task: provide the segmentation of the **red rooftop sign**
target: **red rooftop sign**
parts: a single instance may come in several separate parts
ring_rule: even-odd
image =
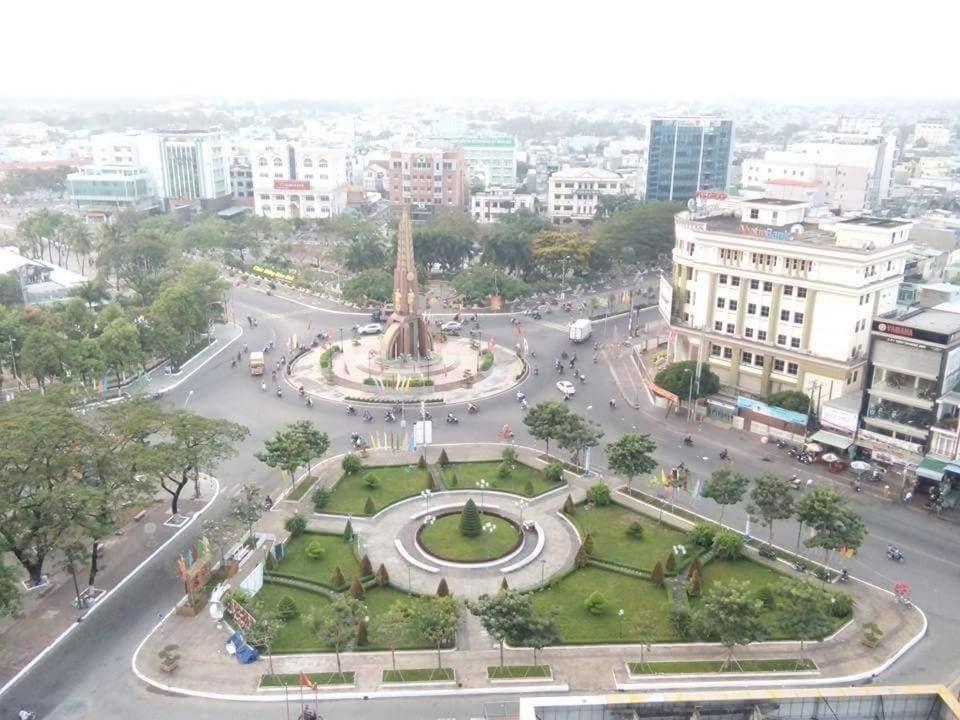
[[[310,180],[293,180],[275,179],[273,184],[274,190],[310,190]]]

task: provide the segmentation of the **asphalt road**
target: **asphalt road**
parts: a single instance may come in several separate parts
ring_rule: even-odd
[[[0,700],[0,720],[14,716],[21,705],[36,710],[40,718],[80,720],[118,717],[168,720],[286,718],[283,705],[214,702],[172,697],[144,688],[130,672],[130,659],[136,646],[156,622],[156,615],[172,607],[182,592],[174,570],[175,557],[188,543],[189,537],[170,546],[32,670]],[[960,672],[960,658],[954,648],[960,636],[954,617],[952,593],[960,590],[957,526],[897,504],[858,494],[854,502],[865,517],[870,532],[858,557],[845,561],[852,574],[889,589],[895,580],[906,580],[913,587],[913,597],[931,621],[928,638],[878,680],[885,683],[949,681]],[[373,428],[345,415],[343,406],[318,401],[310,410],[287,388],[282,399],[263,391],[243,367],[230,368],[231,353],[223,353],[165,398],[165,402],[181,404],[205,415],[228,418],[248,425],[252,435],[238,447],[238,454],[215,470],[224,489],[210,517],[226,511],[231,492],[248,481],[260,484],[266,493],[277,493],[283,482],[277,473],[251,457],[280,426],[307,417],[330,435],[332,453],[347,449],[351,431],[368,432]],[[758,442],[741,433],[693,430],[696,447],[684,448],[680,437],[689,430],[681,418],[665,418],[662,410],[608,409],[607,400],[619,395],[606,367],[591,364],[592,347],[585,345],[577,353],[588,380],[571,401],[574,408],[600,422],[606,432],[605,443],[633,430],[649,433],[658,443],[657,459],[666,467],[684,460],[695,478],[710,473],[720,449],[727,445],[737,470],[751,476],[768,470],[785,475],[804,471],[773,447],[765,452],[773,461],[764,463]],[[246,328],[242,342],[255,349],[274,339],[280,356],[284,342],[294,333],[305,339],[322,328],[335,335],[363,320],[357,315],[316,309],[244,288],[232,291],[231,308],[241,323],[248,313],[258,318],[258,328]],[[466,718],[483,716],[483,703],[510,697],[484,697],[338,702],[321,709],[326,720],[395,716],[402,718]],[[537,445],[526,433],[521,411],[511,392],[480,403],[480,414],[469,416],[461,406],[451,408],[462,419],[459,426],[435,423],[435,444],[495,439],[504,422],[515,429],[518,443]],[[531,403],[559,398],[552,362],[563,349],[572,350],[562,325],[566,318],[555,313],[540,321],[523,319],[523,330],[542,370],[521,385]],[[482,330],[509,347],[518,339],[507,316],[481,316]],[[626,317],[596,324],[597,339],[611,341],[626,334]],[[776,541],[791,548],[796,541],[796,524],[779,523]],[[902,547],[908,561],[899,565],[885,559],[884,548],[891,541]],[[726,510],[725,522],[743,528],[746,516],[739,507]],[[695,510],[717,517],[717,505],[700,499]],[[603,449],[597,448],[592,462],[600,472],[604,471]],[[373,426],[383,428],[382,413],[377,413]],[[656,309],[649,309],[646,320],[655,318]]]

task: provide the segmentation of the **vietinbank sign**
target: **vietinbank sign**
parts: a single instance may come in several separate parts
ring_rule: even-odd
[[[741,235],[771,240],[784,241],[790,240],[794,234],[789,230],[783,230],[746,224],[741,223],[739,230],[739,234]]]

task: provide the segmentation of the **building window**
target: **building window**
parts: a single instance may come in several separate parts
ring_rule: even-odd
[[[711,355],[718,357],[721,355],[722,350],[720,346],[715,344],[711,344]]]
[[[855,370],[852,377],[854,383],[858,381],[859,371],[860,370]]]
[[[729,334],[734,334],[735,332],[735,325],[732,323],[728,323],[726,326],[726,332]]]
[[[766,292],[771,292],[773,287],[772,282],[766,280],[763,284],[763,291]]]
[[[797,290],[797,297],[800,298],[806,298],[807,296],[807,288],[803,287],[798,287]]]
[[[749,286],[751,290],[755,290],[759,288],[759,280],[753,279],[751,279],[750,282],[750,286]]]
[[[754,334],[754,329],[749,327],[744,329],[744,336],[747,338],[753,338]]]
[[[313,195],[305,195],[304,198],[307,201],[311,202],[315,201],[315,196]]]
[[[804,320],[804,313],[800,312],[795,312],[793,315],[793,319],[794,323],[798,324],[802,324]]]
[[[798,375],[798,364],[793,362],[787,362],[787,374],[795,376]]]
[[[751,315],[755,315],[756,313],[757,307],[755,303],[748,303],[747,309],[747,313]]]
[[[757,340],[760,341],[766,341],[767,339],[767,332],[763,330],[758,330],[757,333]]]
[[[738,308],[738,301],[732,298],[729,302],[729,309],[735,312]]]
[[[730,284],[735,287],[739,287],[740,285],[741,278],[738,276],[732,276],[730,280]]]
[[[752,364],[753,358],[752,353],[747,351],[741,351],[741,364],[748,365]]]
[[[762,317],[769,317],[770,313],[770,309],[769,306],[761,306],[760,311],[761,318]]]
[[[313,167],[313,162],[311,158],[305,158],[303,162],[303,166],[306,167]]]
[[[258,165],[261,167],[266,167],[268,164],[267,159],[264,157],[260,157],[258,161]]]
[[[715,331],[720,332],[722,332],[723,326],[723,325],[722,321],[715,321],[714,326]]]
[[[791,337],[790,342],[790,347],[796,349],[800,348],[801,342],[800,344],[800,339],[796,337]]]
[[[283,166],[283,162],[282,158],[278,157],[274,157],[273,163],[274,167],[281,167]]]
[[[753,209],[750,209],[750,219],[759,219],[759,209],[755,208],[751,208]]]
[[[726,301],[725,298],[718,298],[716,302],[716,307],[720,309],[724,309]]]
[[[785,368],[785,362],[779,359],[775,359],[773,365],[773,370],[776,372],[784,372]]]
[[[783,288],[783,294],[786,296],[792,296],[793,294],[793,286],[789,285],[785,285]]]
[[[732,348],[726,347],[724,348],[723,349],[723,355],[724,359],[728,359],[726,360],[732,359]]]
[[[270,199],[270,195],[268,194],[262,194],[259,196],[261,200],[264,200],[269,201]]]
[[[786,345],[787,340],[785,335],[783,334],[778,334],[777,337],[777,344],[780,345]]]
[[[721,284],[727,284],[728,282],[728,276],[725,274],[720,274],[718,277],[718,283]]]
[[[790,312],[787,310],[781,310],[780,315],[780,320],[783,321],[789,321],[790,316]]]

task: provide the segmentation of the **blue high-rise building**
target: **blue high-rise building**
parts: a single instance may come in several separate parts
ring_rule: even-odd
[[[733,125],[731,120],[714,117],[679,117],[675,118],[652,118],[649,123],[646,192],[645,201],[686,201],[701,190],[726,190],[733,143]]]

